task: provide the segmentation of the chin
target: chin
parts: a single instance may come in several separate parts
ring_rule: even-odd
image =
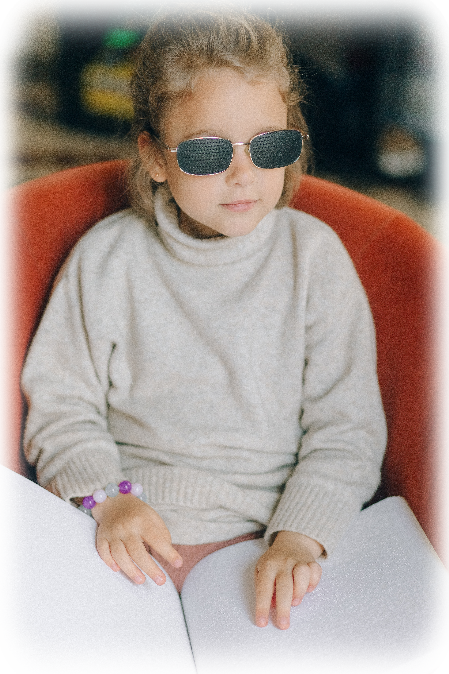
[[[219,232],[229,238],[235,238],[244,236],[250,234],[258,226],[258,222],[249,226],[242,226],[237,224],[234,226],[225,227]]]

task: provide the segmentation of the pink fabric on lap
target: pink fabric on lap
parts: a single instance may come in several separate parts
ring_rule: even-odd
[[[173,546],[179,553],[183,559],[183,566],[178,569],[173,567],[150,548],[149,549],[150,553],[170,577],[175,585],[176,588],[180,593],[186,577],[193,567],[202,559],[208,555],[222,548],[241,542],[262,537],[265,531],[260,531],[247,534],[228,540],[204,544],[192,545],[182,545],[174,544]]]

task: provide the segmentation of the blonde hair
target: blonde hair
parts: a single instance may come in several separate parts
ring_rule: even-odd
[[[136,141],[140,133],[147,131],[153,137],[162,137],[164,120],[172,107],[192,90],[199,75],[206,70],[222,68],[231,68],[249,79],[269,77],[277,81],[280,93],[287,107],[287,128],[295,128],[307,134],[307,127],[299,106],[304,96],[304,86],[292,64],[280,33],[260,18],[240,11],[186,10],[168,12],[153,23],[139,47],[131,88],[134,110],[134,118],[131,132]],[[153,216],[153,195],[159,184],[152,180],[142,164],[140,157],[136,156],[130,168],[131,203],[138,213],[147,218]],[[310,150],[306,138],[301,158],[286,169],[283,193],[277,207],[287,205],[309,160]]]

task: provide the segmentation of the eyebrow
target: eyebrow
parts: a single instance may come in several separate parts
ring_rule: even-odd
[[[202,129],[195,132],[184,137],[180,140],[178,144],[186,140],[204,137],[209,137],[224,138],[228,140],[224,135],[210,131],[210,129]],[[285,127],[279,127],[279,125],[266,127],[251,136],[253,138],[258,135],[274,131],[284,130]],[[237,142],[245,142],[243,141],[234,141]]]

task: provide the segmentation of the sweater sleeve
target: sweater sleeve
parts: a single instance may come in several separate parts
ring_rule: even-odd
[[[386,443],[386,427],[377,378],[375,332],[368,301],[348,254],[335,234],[331,235],[308,257],[306,275],[308,282],[305,316],[305,349],[301,419],[302,434],[297,462],[267,529],[266,539],[270,542],[275,531],[288,530],[303,533],[324,545],[326,555],[330,553],[361,507],[373,494],[380,480],[380,470]]]
[[[102,327],[101,294],[98,293],[96,322],[84,309],[85,288],[90,288],[89,293],[96,292],[96,280],[90,277],[78,245],[67,262],[54,288],[49,302],[28,354],[22,374],[22,385],[28,404],[28,413],[24,441],[25,453],[29,463],[36,465],[39,484],[66,500],[87,495],[111,481],[117,482],[123,479],[117,445],[108,430],[107,415],[108,364],[114,345]],[[90,297],[89,306],[96,306],[95,298]],[[93,340],[91,329],[96,333]]]

